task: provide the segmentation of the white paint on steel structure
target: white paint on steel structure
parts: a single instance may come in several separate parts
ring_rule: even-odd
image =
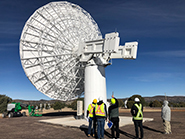
[[[36,10],[26,23],[22,32],[20,43],[20,57],[23,68],[28,78],[37,89],[49,97],[55,99],[64,100],[64,101],[73,99],[83,94],[85,85],[85,90],[84,97],[85,101],[84,106],[85,117],[88,105],[96,98],[97,99],[101,96],[104,102],[107,103],[106,88],[105,67],[110,65],[109,60],[115,58],[132,59],[136,59],[138,42],[128,42],[123,46],[119,46],[120,39],[118,32],[109,33],[105,35],[105,39],[103,39],[100,31],[96,23],[88,13],[77,5],[67,2],[52,2]]]
[[[77,49],[79,42],[92,41],[90,40],[102,39],[101,33],[96,23],[90,15],[89,13],[88,13],[77,5],[67,2],[64,1],[60,2],[52,2],[36,10],[26,23],[23,29],[22,34],[20,40],[20,57],[23,68],[27,76],[34,86],[41,92],[49,97],[55,99],[64,100],[70,100],[75,98],[81,95],[84,91],[84,64],[80,62],[78,56],[73,52],[76,47]]]
[[[89,104],[93,102],[93,99],[97,99],[101,96],[103,100],[103,101],[106,105],[107,101],[106,85],[105,70],[105,69],[103,65],[89,64],[88,63],[85,69],[85,94],[84,99],[85,97],[84,108],[84,114],[86,118],[86,111],[88,107]]]

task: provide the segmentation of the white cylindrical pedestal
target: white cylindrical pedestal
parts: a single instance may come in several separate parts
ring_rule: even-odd
[[[94,65],[87,65],[85,69],[85,85],[84,106],[84,115],[86,118],[86,114],[88,106],[88,105],[92,103],[94,99],[97,99],[97,102],[100,95],[103,99],[103,101],[106,105],[107,101],[106,86],[105,70],[104,66]]]

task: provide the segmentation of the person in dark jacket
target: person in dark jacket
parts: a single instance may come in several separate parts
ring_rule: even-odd
[[[94,116],[96,120],[98,126],[97,129],[97,135],[98,139],[104,139],[104,132],[105,120],[107,120],[107,110],[106,105],[103,101],[102,97],[99,97],[98,99],[99,101],[95,106],[93,113]]]
[[[109,118],[109,119],[113,124],[113,126],[111,128],[112,138],[115,139],[115,135],[114,133],[116,130],[116,138],[119,139],[119,111],[118,107],[119,109],[119,105],[118,100],[113,96],[115,95],[112,95],[111,104],[111,105],[108,110]]]
[[[139,139],[139,136],[138,127],[140,127],[140,133],[141,139],[143,138],[143,128],[142,124],[143,118],[143,107],[141,103],[140,102],[139,98],[135,98],[135,102],[132,107],[131,109],[131,113],[133,117],[133,121],[135,126],[136,139]]]

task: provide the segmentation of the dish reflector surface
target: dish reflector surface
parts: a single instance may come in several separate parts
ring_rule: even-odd
[[[102,39],[102,36],[97,24],[90,15],[83,9],[77,5],[64,1],[60,2],[53,2],[46,5],[42,7],[35,11],[27,21],[23,29],[20,40],[20,57],[23,68],[28,78],[35,87],[41,92],[51,98],[65,101],[73,99],[83,94],[84,90],[84,64],[79,62],[79,58],[75,52],[78,48],[79,42],[82,41],[82,42],[100,39]]]

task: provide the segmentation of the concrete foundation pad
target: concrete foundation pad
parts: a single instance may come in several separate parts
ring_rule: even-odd
[[[39,122],[44,123],[58,125],[70,127],[77,128],[88,128],[88,121],[87,121],[84,119],[75,119],[75,118],[71,116],[71,117],[58,118],[52,119],[43,120],[39,120]],[[133,124],[132,119],[132,117],[119,116],[121,117],[119,117],[120,119],[119,126],[121,127],[126,125]],[[153,118],[143,118],[143,122],[149,121],[153,121]],[[108,127],[106,123],[105,125],[105,129],[109,128]]]

